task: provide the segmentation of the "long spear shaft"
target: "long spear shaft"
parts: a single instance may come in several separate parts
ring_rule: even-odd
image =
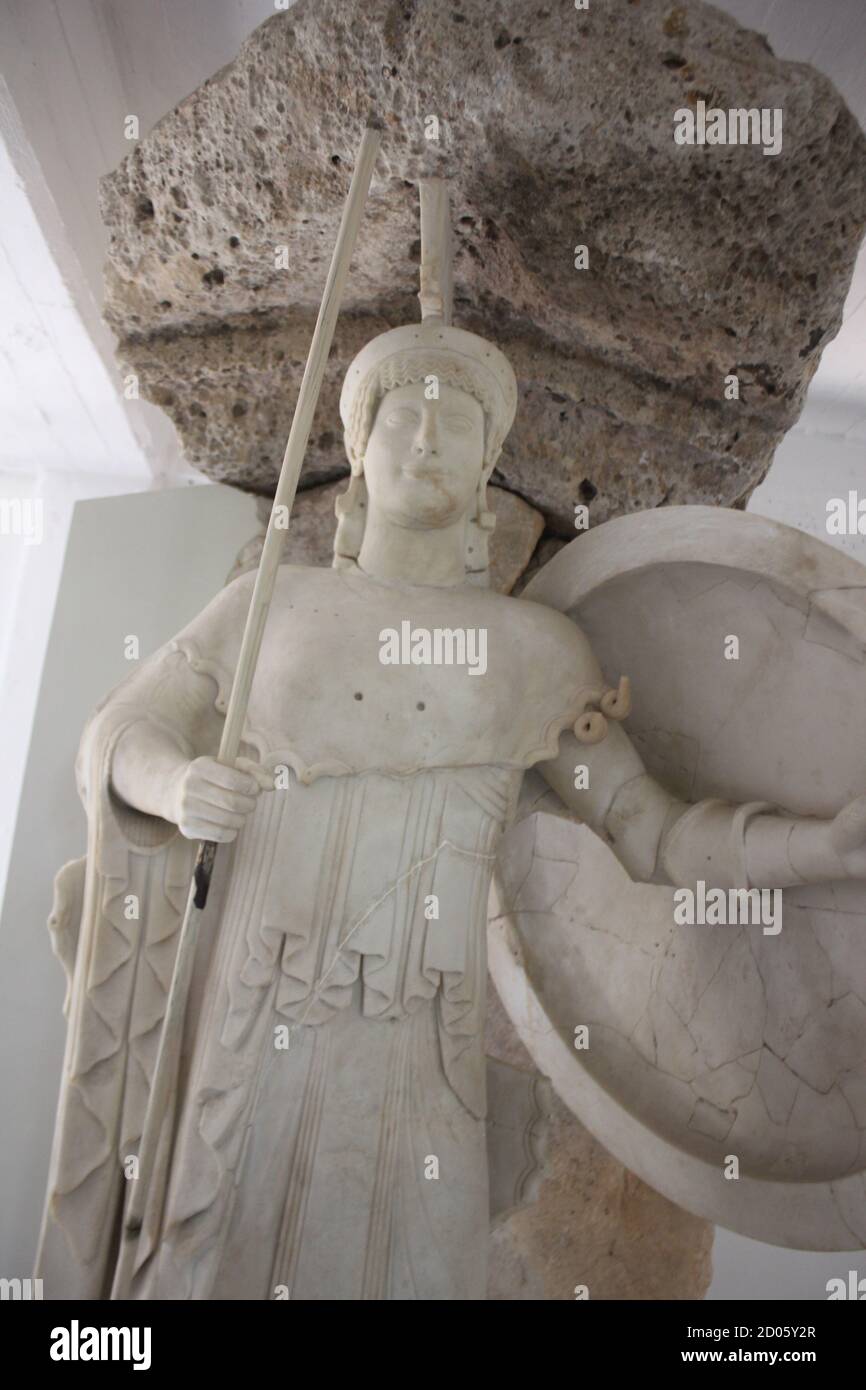
[[[381,139],[380,130],[368,126],[363,137],[345,205],[287,443],[247,617],[218,753],[218,761],[232,767],[238,755],[252,684],[280,562],[286,524],[277,525],[291,512],[357,235]],[[160,1143],[182,1038],[188,996],[202,916],[207,902],[217,843],[203,840],[199,845],[180,935],[138,1155],[138,1178],[133,1182],[123,1223],[112,1299],[129,1298],[140,1236],[151,1190],[158,1191],[169,1155],[164,1151],[159,1169]]]

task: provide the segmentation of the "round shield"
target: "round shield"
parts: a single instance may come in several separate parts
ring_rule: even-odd
[[[491,899],[490,965],[499,993],[531,1055],[575,1114],[627,1167],[682,1207],[753,1238],[798,1248],[849,1250],[866,1246],[866,881],[850,881],[784,890],[780,930],[764,925],[687,925],[676,921],[673,887],[634,883],[606,843],[575,819],[534,772],[526,780],[521,816],[505,838]],[[705,507],[665,508],[611,521],[564,548],[527,589],[525,597],[568,613],[586,634],[611,686],[624,673],[632,679],[632,713],[624,725],[651,775],[684,800],[766,801],[792,815],[832,816],[866,788],[866,567],[805,534],[754,515]]]

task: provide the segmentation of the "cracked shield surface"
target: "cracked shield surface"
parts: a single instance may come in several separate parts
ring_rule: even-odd
[[[674,919],[674,888],[634,883],[604,841],[576,821],[536,773],[527,777],[518,820],[505,839],[491,896],[490,966],[503,1001],[534,1059],[578,1117],[630,1169],[686,1209],[757,1239],[799,1248],[852,1250],[866,1245],[866,883],[856,881],[784,890],[781,932],[765,935],[761,925],[678,925]],[[788,813],[828,817],[866,790],[866,567],[808,535],[751,514],[688,506],[620,518],[573,542],[537,577],[524,596],[566,611],[585,631],[611,685],[622,671],[633,680],[633,711],[625,725],[649,772],[679,797],[773,802]],[[729,636],[739,638],[739,660],[722,659]],[[575,1047],[576,1030],[586,1027],[589,1046]]]

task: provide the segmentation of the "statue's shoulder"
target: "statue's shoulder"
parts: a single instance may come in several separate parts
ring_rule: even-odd
[[[222,690],[228,690],[238,659],[257,575],[254,568],[237,576],[224,586],[203,610],[166,645],[165,652],[179,652],[184,655],[194,671],[206,673],[216,679]],[[279,567],[269,610],[266,632],[276,632],[278,640],[293,635],[298,626],[309,628],[316,620],[316,610],[328,591],[333,591],[331,570],[284,564]]]
[[[554,661],[557,670],[568,676],[594,681],[598,678],[599,668],[588,638],[572,619],[558,610],[528,599],[482,590],[498,629],[504,626],[510,640],[536,664],[549,660]]]
[[[279,567],[274,585],[272,607],[277,610],[303,604],[305,600],[337,592],[340,586],[338,572],[330,568],[283,563]],[[241,574],[227,583],[200,617],[206,614],[223,615],[226,622],[234,624],[239,613],[243,622],[251,599],[258,571],[254,568]]]

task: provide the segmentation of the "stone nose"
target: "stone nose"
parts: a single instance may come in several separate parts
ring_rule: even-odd
[[[413,451],[418,457],[436,456],[438,452],[438,432],[435,414],[432,410],[425,410],[423,414],[413,445]]]

